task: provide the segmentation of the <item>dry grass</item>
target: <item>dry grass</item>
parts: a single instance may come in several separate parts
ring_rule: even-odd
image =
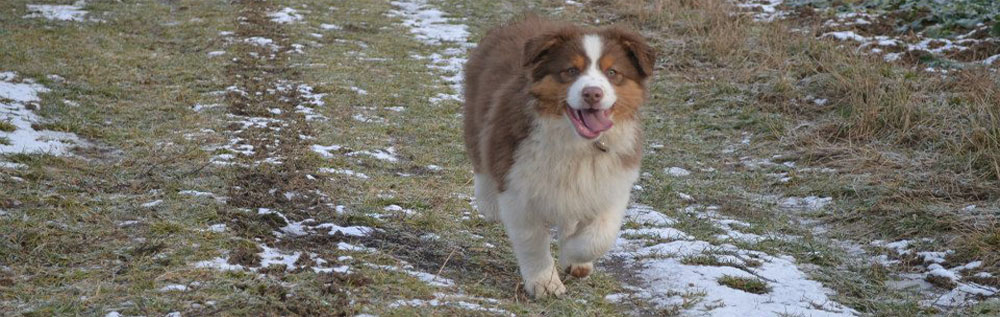
[[[692,1],[678,0],[620,0],[605,9],[619,10],[625,22],[642,29],[663,52],[661,73],[683,82],[672,93],[691,96],[694,107],[732,106],[750,113],[746,130],[765,136],[765,143],[781,150],[757,148],[761,156],[780,154],[801,164],[834,168],[839,172],[823,180],[794,182],[777,186],[776,192],[831,196],[841,203],[821,219],[835,228],[827,234],[865,243],[872,239],[935,238],[935,248],[956,250],[947,260],[956,266],[975,260],[984,260],[984,271],[996,272],[1000,264],[1000,242],[995,202],[1000,193],[1000,82],[996,72],[972,65],[944,76],[923,72],[918,60],[892,65],[875,56],[861,54],[848,44],[818,38],[819,20],[810,17],[759,24],[745,16],[731,17],[734,8],[725,0]],[[848,284],[833,282],[835,288],[859,300],[846,299],[866,311],[909,313],[914,308],[873,302],[870,295],[882,282],[860,279]],[[975,204],[981,211],[975,214],[960,211],[963,207]],[[709,101],[697,101],[693,96],[709,96]],[[817,99],[827,100],[822,106],[812,102]]]

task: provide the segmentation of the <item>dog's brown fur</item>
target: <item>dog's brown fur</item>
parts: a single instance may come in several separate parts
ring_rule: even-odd
[[[496,180],[500,191],[505,190],[505,178],[514,162],[514,154],[520,142],[529,135],[534,118],[541,116],[559,117],[564,115],[565,92],[573,80],[562,71],[572,65],[583,70],[587,62],[584,51],[577,40],[586,32],[595,33],[612,40],[605,44],[606,53],[599,62],[602,71],[614,67],[620,72],[610,81],[617,86],[618,101],[612,110],[615,120],[638,120],[638,108],[646,99],[646,79],[651,75],[654,52],[642,39],[633,33],[614,27],[596,30],[579,27],[568,23],[548,21],[532,15],[518,22],[491,30],[470,55],[465,74],[464,136],[466,147],[476,173],[486,172]],[[635,167],[641,159],[641,148],[634,153],[621,158],[624,164]]]

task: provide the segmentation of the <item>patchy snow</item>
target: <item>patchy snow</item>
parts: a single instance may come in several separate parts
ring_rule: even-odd
[[[163,200],[154,200],[156,201],[152,201],[145,203],[141,204],[141,207],[147,208],[151,208],[159,205],[163,203]]]
[[[188,287],[187,285],[179,284],[171,284],[163,287],[159,289],[159,292],[163,293],[168,292],[184,292],[188,291]]]
[[[13,131],[0,130],[0,154],[29,153],[46,153],[54,155],[65,155],[73,145],[85,143],[72,133],[43,130],[36,130],[37,124],[43,123],[43,119],[34,112],[41,107],[39,94],[51,91],[44,86],[36,83],[30,79],[15,81],[17,74],[12,72],[0,72],[0,122],[5,122],[15,127]]]
[[[786,255],[770,255],[757,251],[741,249],[731,244],[716,244],[695,239],[678,229],[669,227],[675,222],[650,207],[639,205],[628,208],[625,220],[642,226],[639,230],[660,230],[674,234],[684,234],[688,239],[664,242],[641,237],[631,237],[628,230],[623,231],[610,255],[624,260],[626,265],[634,268],[642,285],[630,286],[632,294],[613,294],[609,300],[618,301],[631,296],[646,300],[663,309],[678,309],[685,315],[733,316],[742,315],[775,315],[782,314],[816,316],[855,316],[857,312],[831,300],[827,295],[833,292],[818,282],[809,279],[796,265],[795,259]],[[759,279],[768,285],[770,291],[764,294],[754,294],[720,284],[717,280],[726,275]],[[694,265],[683,264],[683,259],[692,256],[712,257],[723,263],[731,264],[720,266]],[[682,296],[696,296],[702,298],[695,299]],[[722,219],[737,224],[735,220]]]
[[[182,190],[178,192],[178,194],[187,196],[198,197],[206,197],[211,198],[218,203],[223,204],[227,203],[228,197],[224,196],[220,196],[210,192],[204,192],[193,190]]]
[[[24,169],[28,167],[27,165],[21,163],[7,162],[0,162],[0,168],[11,169]]]
[[[1000,60],[1000,54],[998,54],[989,57],[983,60],[982,63],[987,65],[991,65],[998,60]]]
[[[350,89],[351,90],[356,93],[360,95],[368,95],[369,93],[367,90],[352,86]]]
[[[319,145],[312,145],[311,147],[312,151],[317,153],[321,155],[322,157],[326,158],[330,158],[334,157],[333,151],[338,151],[343,147],[339,145],[331,145],[327,146]]]
[[[367,253],[375,252],[376,250],[372,248],[361,246],[354,245],[346,242],[340,241],[337,245],[337,249],[346,251],[361,252],[369,252]]]
[[[736,6],[751,12],[753,12],[753,19],[756,21],[770,22],[787,16],[788,12],[778,10],[777,7],[782,4],[784,0],[753,0],[751,1],[744,0],[740,1],[736,1]]]
[[[399,10],[391,10],[389,15],[401,18],[404,26],[408,27],[416,39],[428,45],[442,46],[443,50],[426,56],[412,55],[413,58],[429,60],[429,67],[442,73],[442,81],[451,87],[452,93],[440,93],[429,100],[433,105],[449,100],[462,101],[463,70],[466,59],[466,52],[473,44],[468,42],[469,33],[466,25],[458,23],[446,17],[443,12],[421,0],[411,0],[409,1],[396,1],[390,2]]]
[[[668,175],[676,177],[683,177],[688,176],[692,173],[688,170],[683,168],[677,167],[670,167],[663,170]]]
[[[348,156],[356,156],[360,155],[373,157],[373,158],[384,161],[394,163],[398,161],[398,158],[394,155],[396,155],[394,147],[389,147],[385,150],[363,151],[356,151],[345,154]]]
[[[273,265],[284,265],[286,271],[292,271],[301,267],[295,263],[302,257],[307,256],[313,260],[314,265],[309,268],[318,273],[339,272],[348,270],[342,266],[334,267],[326,266],[330,263],[314,253],[304,253],[299,251],[289,252],[269,247],[263,244],[257,244],[262,251],[257,254],[260,259],[259,266],[253,267],[248,267],[237,264],[230,264],[225,257],[218,257],[208,260],[196,262],[192,265],[197,268],[208,268],[222,271],[247,270],[255,272],[261,269],[269,267]]]
[[[398,205],[392,204],[391,205],[384,207],[383,210],[389,212],[401,213],[407,215],[413,215],[417,213],[412,209],[404,208]]]
[[[244,42],[256,46],[267,47],[274,51],[280,50],[280,46],[276,45],[272,39],[261,37],[250,37],[245,39],[244,38]]]
[[[912,289],[922,294],[925,299],[921,301],[921,305],[947,309],[970,306],[979,302],[982,298],[1000,295],[1000,289],[963,280],[966,271],[977,269],[984,264],[980,261],[973,261],[965,264],[947,268],[943,265],[948,255],[954,254],[954,250],[938,251],[916,251],[922,245],[933,241],[932,239],[924,238],[919,240],[902,240],[891,242],[879,240],[871,242],[872,246],[887,248],[894,251],[896,256],[915,256],[922,260],[922,264],[915,264],[916,270],[911,269],[909,273],[898,274],[886,284],[897,289]],[[929,278],[946,279],[956,286],[949,289],[942,289],[933,284],[927,282]],[[891,266],[902,262],[899,260],[888,260],[888,256],[883,254],[878,257],[879,261]],[[970,275],[977,277],[992,277],[988,272],[981,272]]]
[[[343,28],[339,26],[334,24],[327,24],[323,23],[325,24],[320,24],[320,28],[323,30],[340,30]]]
[[[297,22],[302,21],[303,17],[298,11],[292,8],[286,7],[278,11],[269,13],[266,15],[271,18],[271,21],[277,23],[281,24],[285,24]]]
[[[225,232],[227,228],[226,224],[220,224],[215,224],[211,225],[208,227],[208,231],[218,233]]]
[[[355,177],[361,179],[369,179],[369,176],[363,173],[352,171],[354,170],[346,169],[324,168],[320,168],[317,172],[319,173],[338,174],[350,176]]]
[[[71,5],[50,5],[28,4],[27,8],[30,14],[24,16],[24,18],[43,18],[48,20],[67,21],[76,21],[80,22],[89,20],[84,17],[87,15],[88,11],[82,9],[86,4],[85,0],[80,0]],[[91,21],[101,21],[98,19],[90,18]]]
[[[832,202],[832,197],[826,197],[808,196],[806,197],[788,197],[781,199],[778,203],[779,207],[787,210],[804,211],[814,212],[820,210],[827,205]]]
[[[483,312],[498,315],[516,316],[516,315],[500,308],[482,306],[485,304],[494,305],[500,304],[498,300],[490,298],[484,298],[458,294],[433,293],[433,299],[419,299],[397,300],[389,304],[389,308],[405,307],[403,306],[414,307],[425,307],[429,306],[433,307],[444,306],[454,307],[472,311]]]
[[[412,265],[404,264],[402,267],[389,265],[382,265],[367,263],[365,265],[375,268],[403,273],[404,273],[420,280],[429,285],[437,287],[450,287],[455,285],[451,279],[446,278],[433,274],[413,270]]]
[[[827,37],[831,37],[840,40],[851,40],[859,42],[865,42],[869,40],[869,38],[858,34],[852,31],[841,31],[837,32],[831,32],[823,34],[820,38]]]
[[[466,25],[458,24],[453,24],[449,19],[445,17],[445,13],[436,8],[434,8],[422,0],[413,0],[409,1],[394,1],[390,2],[399,10],[391,10],[390,15],[403,19],[403,25],[407,26],[417,39],[429,45],[438,45],[443,42],[452,42],[465,43],[469,35]]]

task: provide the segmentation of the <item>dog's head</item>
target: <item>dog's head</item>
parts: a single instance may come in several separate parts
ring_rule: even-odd
[[[592,30],[570,27],[543,34],[529,40],[524,46],[523,67],[527,68],[531,83],[530,89],[533,96],[539,100],[539,111],[542,115],[555,116],[565,115],[577,134],[586,139],[596,139],[602,132],[611,128],[616,120],[634,120],[639,107],[644,102],[646,81],[652,75],[655,53],[638,34],[616,27]]]

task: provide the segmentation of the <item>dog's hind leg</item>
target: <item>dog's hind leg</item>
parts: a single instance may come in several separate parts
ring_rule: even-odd
[[[476,173],[474,179],[474,188],[476,203],[476,207],[479,212],[487,221],[494,222],[499,221],[498,187],[496,183],[490,175],[482,173]]]
[[[620,211],[610,212],[600,215],[591,221],[576,223],[574,228],[560,228],[560,236],[559,261],[561,270],[579,279],[587,276],[593,271],[593,261],[607,252],[615,242],[621,225],[624,209]]]

